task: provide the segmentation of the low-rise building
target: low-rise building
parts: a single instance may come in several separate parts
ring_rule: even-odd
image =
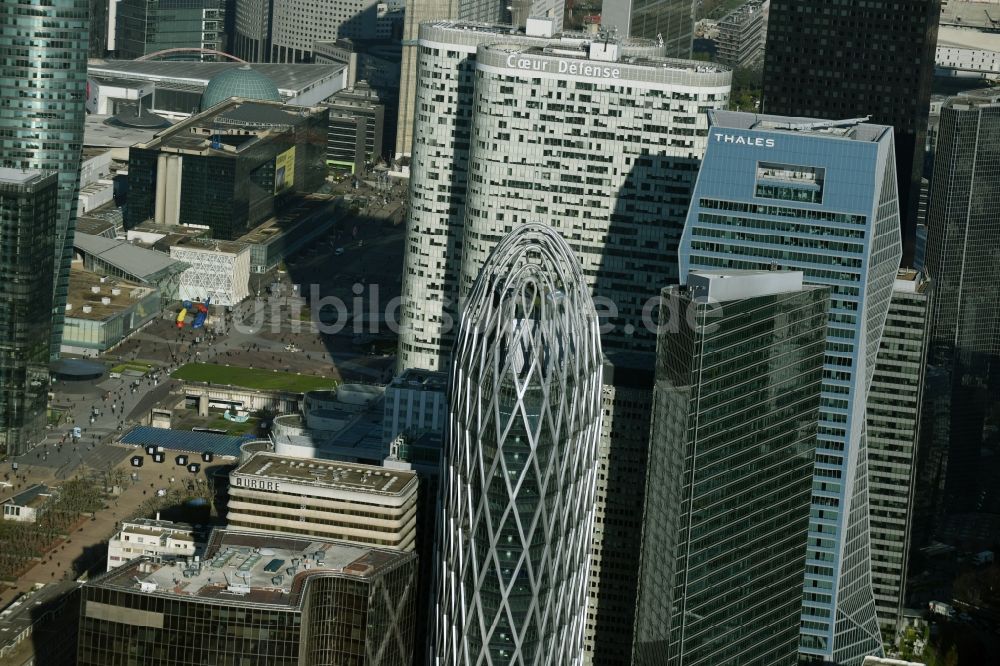
[[[250,247],[243,243],[197,238],[185,238],[170,247],[170,257],[190,266],[180,277],[179,298],[183,300],[211,301],[213,305],[228,306],[236,305],[249,295],[250,260],[251,254]]]
[[[718,34],[716,38],[717,52],[716,60],[732,67],[752,67],[763,59],[766,36],[766,17],[769,6],[769,0],[748,0],[721,19],[717,25]]]
[[[160,520],[158,515],[156,519],[141,518],[122,522],[120,530],[109,539],[107,571],[117,568],[138,557],[145,556],[167,561],[188,558],[200,557],[203,553],[205,544],[200,542],[193,525]]]
[[[115,347],[155,318],[161,313],[161,295],[158,289],[117,278],[99,275],[76,267],[71,267],[70,277],[61,347],[61,352],[93,357]]]
[[[46,486],[41,483],[31,486],[3,502],[3,520],[32,523],[36,522],[53,496],[53,492]]]
[[[234,529],[287,533],[329,538],[407,551],[413,550],[416,537],[416,523],[418,482],[416,473],[376,466],[317,459],[300,459],[260,452],[231,472],[227,522]]]
[[[196,62],[141,60],[91,60],[88,64],[88,79],[92,95],[88,102],[88,111],[93,114],[114,115],[120,102],[141,102],[146,109],[175,118],[186,117],[199,108],[202,95],[214,77],[245,66],[237,62]],[[287,104],[309,106],[324,100],[346,86],[347,68],[345,64],[328,62],[324,64],[270,63],[253,63],[253,70],[273,81],[282,101]]]
[[[938,28],[935,58],[936,74],[947,76],[980,77],[993,79],[1000,78],[1000,6],[995,2],[980,2],[955,1],[941,3],[940,24]]]
[[[87,582],[82,588],[77,666],[103,666],[120,663],[124,654],[137,664],[172,664],[176,666],[239,663],[296,666],[303,664],[363,664],[367,666],[409,666],[413,659],[416,554],[325,539],[216,529],[209,541],[205,558],[179,566],[142,557]]]
[[[411,368],[405,370],[394,378],[385,390],[383,438],[387,444],[406,434],[407,440],[414,441],[425,433],[443,433],[448,411],[447,389],[448,381],[446,373]]]
[[[189,268],[188,264],[174,259],[167,253],[140,247],[129,242],[81,232],[79,229],[74,235],[74,261],[79,261],[85,270],[99,275],[139,284],[159,290],[163,300],[176,300],[179,296],[180,276]]]
[[[13,666],[22,666],[48,664],[56,665],[73,664],[76,645],[77,618],[79,613],[79,582],[63,580],[46,584],[36,583],[32,590],[19,596],[0,612],[0,663]]]

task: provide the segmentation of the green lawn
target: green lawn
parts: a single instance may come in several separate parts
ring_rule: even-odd
[[[135,361],[128,361],[117,365],[110,369],[112,373],[121,373],[129,370],[147,374],[152,368],[154,364],[150,362],[137,360]]]
[[[203,363],[195,363],[182,366],[171,375],[174,379],[204,382],[261,390],[273,390],[295,392],[304,392],[313,390],[334,388],[338,383],[334,379],[283,372]]]

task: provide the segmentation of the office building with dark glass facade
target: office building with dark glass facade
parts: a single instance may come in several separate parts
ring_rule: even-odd
[[[916,220],[940,12],[941,0],[873,0],[866,2],[833,2],[826,0],[771,0],[768,19],[763,78],[763,112],[775,115],[838,119],[870,116],[871,122],[894,127],[895,155],[904,246],[909,251],[914,247]]]
[[[116,14],[115,56],[126,61],[167,49],[201,49],[221,51],[226,49],[224,24],[227,0],[118,0]],[[179,55],[185,58],[198,60],[205,56],[194,53]]]
[[[82,591],[77,662],[78,666],[196,666],[201,664],[275,666],[410,666],[413,656],[416,555],[322,539],[246,533],[221,529],[214,531],[204,557],[165,563],[149,557],[138,558],[87,583]]]
[[[601,15],[601,26],[618,29],[620,35],[650,39],[662,38],[666,51],[665,56],[675,58],[691,58],[694,27],[694,7],[696,3],[691,0],[604,0]]]
[[[809,531],[809,560],[803,592],[802,651],[806,658],[837,661],[845,666],[859,666],[864,657],[883,651],[871,581],[866,405],[870,385],[901,255],[901,248],[892,128],[856,121],[825,121],[724,111],[711,113],[710,140],[695,188],[680,250],[681,278],[691,270],[765,270],[773,267],[804,272],[808,282],[832,287],[812,516]]]
[[[53,251],[54,293],[51,302],[53,321],[51,331],[50,356],[58,355],[72,258],[80,164],[85,118],[87,56],[89,45],[89,0],[4,0],[0,5],[0,166],[58,172],[59,210],[50,245]]]
[[[997,269],[996,250],[1000,243],[1000,93],[988,90],[952,98],[945,103],[941,111],[927,225],[926,268],[935,285],[929,376],[945,391],[928,392],[928,409],[939,415],[923,444],[920,486],[924,540],[937,531],[946,515],[995,513],[1000,510],[1000,477],[988,444],[1000,425],[1000,273]]]
[[[233,99],[212,107],[163,131],[151,141],[131,147],[129,161],[129,193],[125,214],[125,226],[131,228],[150,220],[158,224],[190,226],[209,230],[212,237],[221,240],[235,240],[277,212],[283,199],[291,195],[316,191],[325,181],[328,109],[319,107],[295,107],[269,101]]]
[[[644,498],[654,377],[655,353],[613,352],[605,352],[602,389],[603,417],[597,459],[597,476],[594,509],[594,524],[583,663],[604,666],[630,666],[636,603],[643,520],[642,507]]]
[[[55,229],[59,213],[56,173],[0,168],[0,283],[0,454],[19,455],[42,438],[47,420],[49,341],[53,324],[52,299],[54,272],[38,270],[52,257]]]
[[[797,661],[798,637],[824,356],[829,287],[803,285],[802,271],[690,271],[686,286],[663,289],[652,418],[634,661],[638,665],[735,666],[744,664],[793,666]]]

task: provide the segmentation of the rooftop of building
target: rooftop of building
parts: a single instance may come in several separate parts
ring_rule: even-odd
[[[158,563],[150,557],[138,558],[97,578],[87,585],[103,588],[121,589],[153,595],[216,602],[236,606],[263,604],[299,608],[303,588],[309,578],[326,575],[365,580],[371,578],[387,568],[414,558],[415,554],[314,537],[300,537],[263,533],[249,533],[217,528],[212,534],[204,558],[197,561]]]
[[[88,75],[103,80],[110,79],[122,83],[133,81],[152,81],[203,89],[219,74],[244,67],[246,63],[230,62],[214,62],[127,60],[90,60],[88,64]],[[326,64],[252,63],[253,70],[274,83],[283,99],[294,97],[334,77],[342,76],[344,64]]]
[[[84,127],[84,146],[88,146],[104,148],[125,148],[151,140],[162,128],[120,126],[107,123],[114,115],[87,114]]]
[[[1000,105],[1000,90],[993,88],[984,88],[969,91],[965,91],[944,101],[943,106],[951,108],[967,110],[975,108],[996,106]]]
[[[757,270],[744,270],[728,269],[716,271],[691,270],[688,275],[687,287],[694,298],[703,298],[716,302],[722,302],[796,292],[812,288],[803,285],[803,271]]]
[[[128,519],[121,522],[122,530],[127,530],[131,532],[141,531],[144,533],[156,535],[169,534],[193,534],[195,530],[194,525],[190,524],[152,518],[143,518]]]
[[[892,127],[870,123],[864,118],[837,120],[820,120],[816,119],[720,110],[708,110],[711,129],[736,129],[791,133],[821,137],[845,139],[864,142],[875,142],[892,133]]]
[[[298,229],[304,224],[312,222],[311,217],[317,210],[326,205],[334,198],[330,195],[320,194],[310,194],[299,199],[300,209],[284,213],[269,218],[249,231],[243,236],[239,238],[238,242],[256,245],[271,243],[282,236]]]
[[[982,29],[1000,30],[1000,5],[996,2],[977,2],[965,0],[953,0],[941,3],[940,25]]]
[[[122,240],[111,239],[85,233],[75,233],[73,242],[75,249],[96,257],[126,274],[144,282],[152,282],[170,274],[182,272],[188,265],[178,261],[164,253],[139,247]]]
[[[160,538],[167,537],[179,541],[187,541],[194,542],[193,529],[190,525],[186,528],[154,526],[139,524],[135,521],[123,522],[122,528],[122,532],[127,532],[131,535],[141,535],[159,539]]]
[[[235,458],[239,456],[240,446],[251,438],[247,437],[204,432],[176,430],[146,426],[135,426],[120,439],[120,444],[142,448],[149,446],[163,447],[164,451],[200,454],[204,453]]]
[[[402,496],[414,491],[416,475],[411,472],[390,470],[377,466],[316,459],[298,459],[267,453],[258,453],[236,469],[233,473],[270,480],[285,481],[314,486],[379,495]]]
[[[68,318],[102,321],[127,310],[139,301],[155,291],[155,289],[119,278],[104,276],[76,267],[71,267],[66,314]]]
[[[315,41],[313,47],[314,55],[329,55],[332,50],[340,50],[353,53],[363,53],[398,62],[401,60],[401,43],[399,39],[374,38],[370,39],[364,39],[339,37],[335,40]]]
[[[237,241],[228,241],[209,238],[197,238],[185,236],[178,239],[171,245],[171,249],[177,248],[207,252],[230,254],[237,255],[245,251],[249,251],[249,246],[245,243]]]
[[[439,371],[432,371],[414,368],[407,368],[393,378],[389,386],[390,388],[417,389],[424,390],[443,391],[447,389],[448,383],[448,373]]]
[[[459,34],[463,33],[476,36],[477,41],[481,42],[483,38],[493,35],[507,39],[533,38],[561,42],[567,45],[579,45],[604,39],[600,34],[582,31],[569,31],[555,32],[550,35],[543,34],[530,34],[526,28],[520,28],[507,24],[488,23],[467,21],[442,19],[421,24],[429,29],[447,31]],[[616,37],[615,41],[627,48],[659,48],[657,40],[641,38],[628,38]]]
[[[926,293],[929,283],[925,274],[912,268],[899,268],[894,284],[894,291],[913,293]]]
[[[156,149],[187,154],[219,156],[233,156],[267,138],[284,133],[305,122],[310,115],[325,112],[322,107],[303,107],[286,105],[281,102],[232,98],[177,123],[138,147],[148,149]]]
[[[614,53],[618,46],[613,42],[609,45],[596,41],[591,41],[567,44],[556,42],[543,45],[529,45],[516,42],[484,45],[480,47],[484,52],[496,51],[507,54],[515,53],[529,56],[579,60],[595,66],[610,68],[626,66],[647,70],[683,72],[688,74],[709,75],[730,74],[732,70],[728,66],[711,62],[671,58],[647,55],[635,55],[624,53]],[[587,76],[587,72],[564,72],[560,68],[559,73],[580,73]],[[626,78],[622,72],[621,78]]]
[[[24,186],[40,181],[46,177],[45,173],[38,170],[3,167],[0,167],[0,183]]]
[[[79,216],[76,219],[76,232],[93,236],[102,236],[111,240],[110,236],[114,236],[122,222],[121,211],[112,203]]]
[[[18,506],[33,508],[37,508],[46,502],[51,496],[53,492],[49,487],[43,484],[35,484],[7,499],[3,501],[3,504],[12,504]]]
[[[70,593],[79,587],[80,583],[73,581],[60,581],[38,586],[33,590],[18,597],[0,612],[0,653],[7,659],[7,649],[26,639],[24,633],[42,619],[40,610],[58,604]],[[17,660],[12,663],[23,663]]]

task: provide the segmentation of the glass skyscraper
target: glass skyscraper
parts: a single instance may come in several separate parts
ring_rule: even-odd
[[[54,322],[51,331],[50,355],[58,355],[68,289],[85,115],[87,57],[89,45],[89,0],[4,0],[0,5],[0,166],[58,172],[59,208],[50,246],[53,250],[54,296],[51,302]]]
[[[833,289],[828,317],[827,343],[803,606],[800,649],[804,655],[852,666],[870,654],[881,654],[882,647],[871,580],[866,425],[868,394],[901,254],[901,247],[892,128],[858,121],[826,121],[732,112],[710,112],[710,136],[681,243],[680,261],[682,282],[691,270],[778,269],[802,270],[808,283],[826,285]]]
[[[817,0],[770,0],[763,77],[763,111],[769,114],[818,118],[845,118],[870,116],[872,122],[895,128],[895,156],[904,243],[912,251],[924,154],[941,0],[869,0],[865,2]]]
[[[57,174],[0,167],[0,235],[3,259],[0,263],[0,453],[18,455],[27,450],[29,442],[36,443],[44,433],[49,383],[48,362],[52,320],[53,272],[38,269],[49,265],[58,211]]]
[[[679,58],[691,58],[694,27],[694,2],[690,0],[604,0],[601,13],[601,26],[621,30],[621,36],[628,36],[652,39],[662,38],[668,57]]]
[[[1000,379],[1000,274],[997,270],[996,252],[1000,239],[1000,92],[979,91],[951,99],[942,108],[927,224],[928,229],[926,267],[935,284],[930,362],[937,381],[950,386],[946,391],[928,395],[933,411],[941,414],[934,427],[938,432],[928,443],[925,468],[923,475],[943,486],[943,497],[929,499],[925,506],[940,514],[930,522],[938,523],[942,514],[1000,511],[1000,493],[996,469],[982,453],[988,433],[999,425]],[[939,525],[930,524],[931,532]]]
[[[601,435],[601,390],[602,360],[597,316],[577,258],[557,232],[541,223],[519,226],[499,243],[483,269],[463,314],[454,353],[435,559],[435,615],[430,662],[439,666],[491,665],[580,666],[582,656],[594,504],[597,445]]]
[[[663,289],[650,442],[634,662],[640,666],[792,666],[796,663],[811,491],[830,288],[804,285],[802,271],[689,272],[686,286]]]
[[[222,0],[118,0],[116,26],[116,57],[125,60],[131,60],[162,50],[176,48],[199,48],[222,51],[226,48],[224,27],[226,2]],[[190,59],[200,59],[199,55],[186,55]]]

